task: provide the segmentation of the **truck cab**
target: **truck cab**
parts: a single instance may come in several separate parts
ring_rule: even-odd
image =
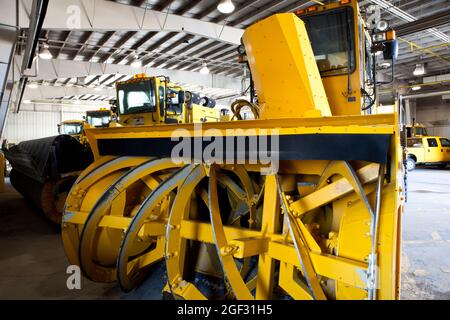
[[[179,86],[170,82],[167,77],[149,77],[143,74],[134,76],[132,80],[116,83],[118,110],[118,121],[120,125],[127,126],[157,125],[166,124],[174,124],[200,122],[216,122],[220,121],[220,111],[214,108],[216,104],[214,100],[206,97],[202,97],[186,90]]]
[[[410,125],[406,126],[407,138],[422,137],[429,136],[427,129],[424,125],[418,124],[413,124],[415,125]]]
[[[450,162],[450,142],[449,138],[428,136],[417,136],[407,139],[407,160],[406,164],[409,171],[415,170],[417,164],[418,165],[436,166],[440,168],[445,168]]]

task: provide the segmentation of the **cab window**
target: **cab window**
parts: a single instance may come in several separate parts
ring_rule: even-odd
[[[416,135],[423,136],[427,136],[428,134],[426,128],[417,127],[416,130]]]
[[[442,147],[450,147],[450,140],[448,139],[440,139]]]
[[[427,139],[428,143],[428,145],[431,149],[432,148],[438,147],[438,143],[436,139]]]
[[[408,139],[408,144],[406,145],[410,148],[422,148],[423,146],[422,139]]]
[[[156,105],[156,97],[154,85],[151,80],[119,84],[118,87],[118,100],[119,104],[120,114],[124,115],[140,113],[150,113],[155,111]]]
[[[356,66],[355,42],[355,32],[352,26],[354,25],[354,17],[353,10],[349,7],[346,7],[309,16],[305,16],[301,18],[304,22],[308,33],[320,72],[323,77],[328,76],[344,75],[349,73],[354,71]]]

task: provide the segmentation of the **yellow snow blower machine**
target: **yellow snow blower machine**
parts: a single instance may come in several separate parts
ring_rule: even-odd
[[[118,85],[119,121],[130,124],[124,127],[86,130],[96,161],[79,176],[66,201],[62,227],[64,246],[70,263],[79,265],[88,279],[104,282],[117,281],[123,290],[130,291],[140,285],[156,262],[164,261],[167,273],[166,296],[178,299],[269,299],[283,298],[304,299],[399,299],[401,240],[401,218],[404,202],[404,168],[398,114],[370,115],[370,109],[377,106],[375,63],[380,51],[384,59],[396,60],[397,44],[394,30],[367,31],[356,0],[345,0],[325,5],[318,5],[295,13],[277,14],[256,23],[245,30],[239,52],[242,62],[248,64],[254,85],[251,99],[232,108],[236,121],[223,122],[205,121],[207,116],[191,117],[191,96],[180,91],[174,95],[163,78],[150,78],[138,84]],[[243,120],[239,113],[244,105],[251,110],[256,120]]]

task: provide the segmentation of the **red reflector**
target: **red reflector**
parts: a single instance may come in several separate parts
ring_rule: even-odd
[[[310,12],[314,12],[318,10],[318,6],[313,6],[306,9],[308,10],[306,11]]]

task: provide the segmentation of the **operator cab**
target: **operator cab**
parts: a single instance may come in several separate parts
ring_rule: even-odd
[[[77,136],[82,134],[83,130],[83,123],[81,122],[64,122],[58,125],[58,131],[60,135],[66,135]]]
[[[219,121],[220,117],[219,111],[214,109],[215,105],[215,100],[204,97],[205,101],[201,106],[202,100],[198,95],[185,90],[181,87],[170,82],[169,78],[163,77],[148,77],[144,75],[136,75],[134,78],[128,81],[117,83],[117,96],[119,123],[123,125],[129,125],[133,126],[144,125],[175,124],[196,122]]]
[[[386,84],[392,82],[377,82],[377,59],[383,57],[385,64],[392,68],[392,81],[394,69],[393,65],[398,53],[398,47],[394,30],[388,30],[389,26],[385,24],[372,30],[368,29],[361,14],[356,0],[343,0],[325,5],[316,5],[297,11],[296,14],[305,24],[316,60],[324,85],[333,115],[360,115],[365,112],[370,113],[371,108],[376,105],[377,85]]]
[[[86,122],[91,126],[97,128],[108,128],[110,125],[112,116],[110,110],[100,110],[96,111],[88,111],[86,114]]]

